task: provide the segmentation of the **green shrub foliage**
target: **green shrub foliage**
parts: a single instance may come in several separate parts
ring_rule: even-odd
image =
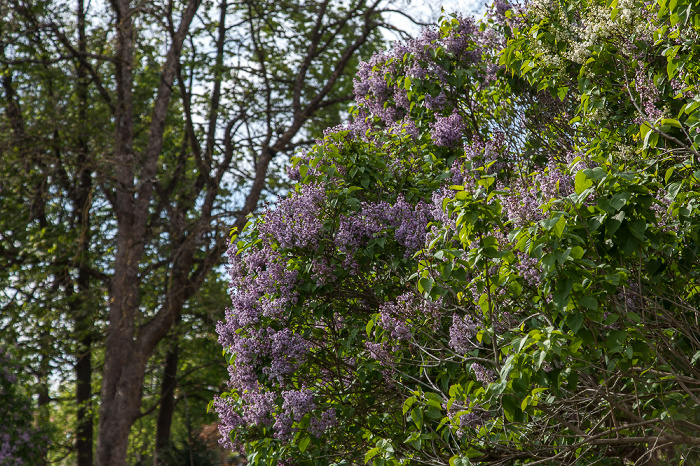
[[[217,330],[230,363],[231,391],[214,400],[226,438],[254,464],[624,464],[698,462],[700,418],[700,334],[698,320],[698,216],[700,124],[698,77],[700,9],[696,1],[532,1],[524,7],[497,1],[481,22],[455,15],[362,65],[355,82],[356,104],[351,124],[330,129],[312,150],[297,157],[289,175],[299,181],[289,196],[251,222],[229,251],[232,305]]]

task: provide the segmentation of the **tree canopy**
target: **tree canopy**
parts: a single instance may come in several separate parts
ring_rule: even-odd
[[[227,440],[254,464],[626,464],[677,464],[697,461],[700,431],[698,308],[698,148],[700,144],[699,46],[700,7],[693,1],[561,0],[514,5],[497,0],[482,21],[460,16],[444,16],[438,25],[360,65],[354,85],[356,106],[350,124],[329,129],[312,149],[297,156],[292,174],[298,181],[289,196],[248,223],[228,249],[232,305],[217,330],[229,364],[231,390],[214,401]]]
[[[199,417],[212,393],[221,391],[224,371],[213,357],[205,356],[212,345],[193,349],[193,342],[213,340],[214,323],[223,313],[219,298],[226,285],[217,276],[232,224],[240,223],[273,193],[287,188],[284,171],[289,152],[312,141],[326,125],[337,123],[351,97],[352,80],[360,58],[368,58],[380,42],[389,2],[199,0],[138,2],[127,0],[103,2],[48,0],[0,1],[0,343],[20,342],[36,383],[32,390],[41,413],[48,409],[60,431],[43,462],[75,459],[80,466],[140,463],[167,443],[176,405],[182,418],[189,414],[187,400],[199,399]],[[216,366],[192,389],[192,366],[199,367]]]

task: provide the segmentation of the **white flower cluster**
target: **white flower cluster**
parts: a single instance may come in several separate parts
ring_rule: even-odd
[[[557,23],[554,33],[557,42],[567,44],[561,57],[584,66],[595,45],[603,41],[618,39],[623,43],[629,43],[629,38],[647,36],[651,34],[652,24],[647,19],[645,6],[634,0],[619,0],[615,9],[608,8],[603,1],[599,6],[592,5],[585,9],[585,16],[579,18],[577,14],[571,15],[561,9],[558,3],[547,0],[534,0],[528,4],[528,11],[533,21],[540,22],[545,19]],[[559,57],[560,53],[546,45],[540,43],[538,51],[542,65],[560,67],[562,62]]]

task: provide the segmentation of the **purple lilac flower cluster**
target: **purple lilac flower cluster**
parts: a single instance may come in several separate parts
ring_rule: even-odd
[[[474,48],[470,48],[471,42],[474,38],[479,36],[479,28],[474,18],[470,16],[466,17],[460,15],[456,17],[457,25],[451,32],[451,34],[444,38],[442,42],[446,50],[454,56],[457,61],[474,63],[478,62],[481,57],[481,49],[478,47]]]
[[[482,425],[487,416],[480,405],[475,405],[469,408],[470,401],[468,397],[465,404],[453,403],[451,407],[448,411],[448,415],[452,418],[454,423],[458,423],[458,429],[455,434],[460,438],[463,438],[466,434],[466,428],[477,428]]]
[[[534,187],[525,185],[522,180],[519,179],[511,183],[510,193],[506,195],[502,195],[498,196],[507,219],[517,228],[525,226],[532,222],[540,221],[543,217],[542,212],[539,208],[539,204]],[[498,190],[505,189],[505,186],[499,183]]]
[[[300,421],[302,417],[316,408],[313,393],[307,389],[300,390],[288,390],[282,392],[283,403],[282,404],[282,409],[296,422]]]
[[[538,184],[540,189],[540,196],[543,202],[553,199],[565,197],[571,194],[574,190],[573,181],[571,177],[560,170],[555,162],[550,161],[544,173],[539,171],[535,176],[535,180]]]
[[[330,408],[321,414],[320,418],[313,417],[310,421],[308,429],[309,433],[315,436],[315,437],[320,438],[327,430],[337,426],[338,422],[336,415],[336,411],[334,408]]]
[[[363,203],[361,211],[351,215],[345,215],[340,218],[338,231],[335,237],[335,242],[340,251],[348,255],[347,265],[351,264],[352,258],[351,253],[366,242],[370,238],[379,237],[380,233],[388,229],[394,229],[394,238],[398,243],[406,248],[406,256],[408,257],[423,247],[425,243],[426,226],[429,220],[428,206],[421,202],[414,206],[408,203],[403,196],[399,196],[395,204],[391,205],[384,201],[376,203]]]
[[[573,182],[570,176],[561,171],[554,162],[550,162],[544,172],[536,172],[530,183],[519,179],[510,183],[510,193],[498,196],[507,218],[517,228],[525,226],[532,222],[536,222],[544,218],[541,206],[551,200],[567,196],[573,192]],[[506,190],[505,186],[499,182],[498,190]]]
[[[282,248],[307,247],[317,244],[322,226],[322,222],[319,215],[326,199],[325,189],[319,185],[302,185],[300,191],[293,194],[279,203],[276,209],[264,212],[266,220],[257,227],[261,233],[272,236]]]
[[[231,399],[216,399],[215,407],[221,418],[220,430],[226,445],[230,447],[229,436],[233,429],[245,425],[272,425],[278,438],[286,438],[293,419],[287,412],[276,405],[274,394],[265,390],[258,381],[260,371],[278,386],[284,387],[290,377],[304,361],[311,346],[310,342],[281,323],[284,310],[297,302],[298,271],[287,269],[286,259],[281,256],[279,247],[308,247],[319,242],[321,225],[320,216],[325,200],[325,191],[317,185],[306,185],[298,192],[281,202],[276,210],[267,210],[264,223],[258,225],[262,240],[259,246],[241,253],[232,245],[228,252],[232,307],[226,310],[226,320],[217,324],[218,339],[231,357],[229,386],[240,396],[240,405],[233,405]],[[316,272],[322,272],[324,263],[318,262]],[[269,326],[260,324],[269,321]],[[279,329],[272,328],[278,325],[283,328]]]
[[[475,348],[476,345],[472,341],[478,332],[479,324],[474,318],[468,315],[460,316],[457,314],[453,314],[453,322],[449,330],[450,339],[449,344],[454,351],[460,354],[464,354]]]
[[[376,54],[369,60],[360,64],[354,84],[355,101],[365,110],[388,126],[392,126],[396,122],[406,118],[412,108],[404,82],[400,78],[422,81],[430,80],[435,81],[444,89],[450,89],[448,73],[431,52],[440,47],[454,60],[461,64],[479,62],[482,57],[482,48],[479,44],[485,40],[474,18],[456,16],[457,24],[444,37],[437,28],[432,27],[424,28],[416,39],[395,43],[392,52]],[[461,127],[461,117],[449,115],[445,116],[436,115],[436,121],[432,130],[435,139],[439,145],[452,145],[461,140],[461,135],[457,138],[453,135]],[[434,96],[428,94],[423,97],[422,106],[435,112],[450,112],[449,96],[443,91]]]
[[[542,271],[538,260],[518,251],[516,255],[518,262],[512,265],[514,269],[522,279],[524,285],[535,288],[539,286],[541,282]]]
[[[635,78],[635,88],[639,95],[643,112],[636,120],[637,124],[642,124],[647,120],[653,123],[664,116],[664,111],[660,109],[656,106],[660,101],[660,94],[658,89],[651,78],[649,78],[643,68],[639,67],[636,71]]]
[[[496,379],[495,373],[491,370],[486,368],[478,363],[472,363],[471,368],[474,373],[476,380],[484,384],[488,384],[492,382]]]
[[[665,189],[662,188],[656,193],[655,198],[656,202],[651,207],[651,211],[654,212],[658,226],[663,232],[667,232],[672,231],[672,224],[673,218],[670,212],[672,202]]]
[[[395,134],[405,134],[410,136],[411,138],[416,139],[419,137],[420,132],[416,126],[414,121],[407,117],[393,124],[391,128],[391,132]]]
[[[370,356],[384,366],[390,368],[395,366],[395,359],[392,353],[393,349],[388,346],[386,342],[382,343],[375,343],[367,341],[365,343],[365,347],[369,352]]]
[[[507,157],[506,136],[503,132],[497,131],[485,142],[477,140],[471,141],[464,144],[465,159],[472,162],[473,167],[490,166],[488,173],[498,173],[504,168],[508,162]]]
[[[462,116],[455,110],[452,114],[446,117],[436,116],[436,122],[430,124],[431,131],[430,132],[432,138],[435,144],[439,146],[450,147],[458,147],[462,143],[466,126],[463,121]]]
[[[447,198],[449,200],[454,199],[456,192],[444,186],[432,193],[432,202],[430,206],[430,213],[435,221],[456,232],[456,223],[443,206]]]
[[[289,271],[279,253],[266,243],[261,249],[253,251],[247,254],[239,254],[234,244],[228,249],[230,283],[231,287],[232,308],[228,311],[226,325],[233,333],[239,329],[259,322],[261,317],[277,317],[287,305],[296,303],[297,297],[295,287],[298,282],[296,271]]]
[[[437,322],[441,314],[438,302],[427,301],[420,296],[409,292],[401,295],[397,297],[395,302],[386,302],[380,306],[380,319],[377,325],[382,328],[390,332],[392,338],[398,340],[410,340],[412,337],[412,333],[408,326],[410,321],[416,322],[427,318],[434,322]]]

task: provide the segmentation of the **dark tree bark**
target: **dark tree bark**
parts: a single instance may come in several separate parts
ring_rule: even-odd
[[[170,341],[170,346],[166,355],[164,370],[161,386],[161,398],[156,427],[156,447],[154,455],[154,466],[162,465],[166,465],[164,454],[170,443],[170,433],[176,401],[175,396],[175,391],[177,384],[178,353],[179,349],[178,344],[179,337],[176,330],[172,335]]]
[[[139,268],[145,245],[146,227],[158,160],[162,146],[166,115],[184,39],[201,0],[193,0],[188,4],[167,55],[152,114],[147,148],[142,158],[140,173],[137,173],[137,159],[133,150],[133,76],[134,32],[131,7],[128,0],[113,0],[117,23],[116,66],[117,90],[115,152],[116,193],[114,206],[117,219],[117,252],[114,264],[114,274],[111,281],[108,336],[106,342],[97,449],[97,464],[107,466],[126,465],[129,429],[140,413],[143,381],[145,376],[146,364],[155,346],[166,333],[172,324],[176,313],[167,308],[160,311],[159,318],[135,338],[135,317],[139,307]],[[139,174],[140,186],[136,187],[133,181]]]
[[[76,403],[77,407],[76,424],[76,440],[77,466],[93,466],[92,375],[92,317],[86,302],[90,287],[90,280],[86,266],[90,237],[90,201],[93,181],[88,157],[87,124],[88,84],[87,72],[82,61],[78,61],[76,66],[79,128],[77,140],[77,166],[79,175],[73,203],[76,214],[76,222],[80,230],[76,268],[78,272],[76,294],[72,303],[74,307],[74,326],[77,349],[75,370],[76,374]],[[78,37],[78,49],[81,54],[87,54],[85,27],[85,13],[84,0],[78,0],[77,13]]]

